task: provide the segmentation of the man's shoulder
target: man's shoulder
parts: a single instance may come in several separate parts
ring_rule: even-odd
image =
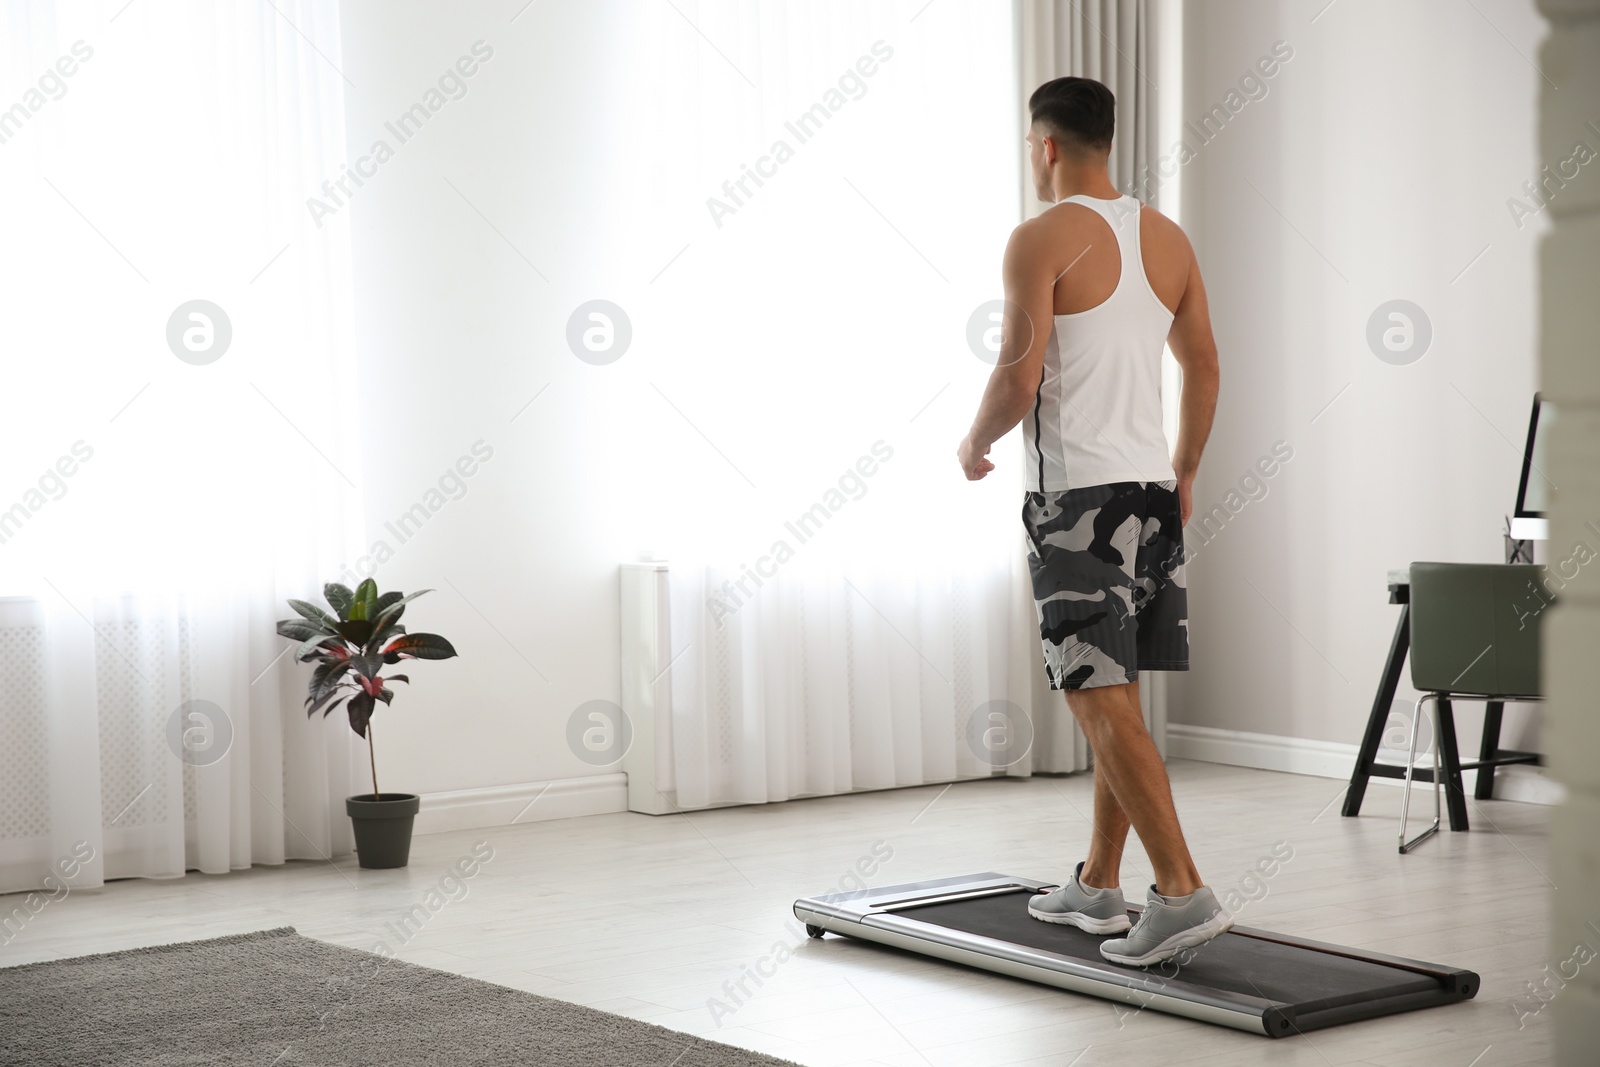
[[[1052,220],[1048,212],[1022,221],[1014,228],[1008,241],[1008,256],[1025,261],[1047,259],[1059,242],[1062,232],[1056,220]]]
[[[1039,214],[1018,224],[1012,232],[1011,244],[1019,253],[1036,255],[1047,260],[1058,257],[1064,249],[1081,248],[1104,232],[1106,224],[1102,216],[1092,208],[1078,203],[1062,203],[1051,206]]]
[[[1154,207],[1144,204],[1140,213],[1141,235],[1147,242],[1155,241],[1165,250],[1187,257],[1191,252],[1190,243],[1184,230],[1174,221]]]

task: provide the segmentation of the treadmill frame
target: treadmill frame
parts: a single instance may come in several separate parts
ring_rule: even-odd
[[[1301,1013],[1291,1004],[1219,990],[1208,990],[1164,976],[1152,982],[1152,971],[1107,964],[1105,969],[1064,954],[1038,949],[919,920],[903,913],[924,905],[1027,890],[1034,893],[1058,887],[1054,884],[987,872],[979,874],[913,882],[847,893],[824,894],[795,901],[793,912],[815,938],[825,931],[884,944],[1052,986],[1277,1038],[1348,1022],[1471,999],[1480,987],[1477,973],[1235,925],[1230,933],[1394,967],[1436,978],[1439,989]]]

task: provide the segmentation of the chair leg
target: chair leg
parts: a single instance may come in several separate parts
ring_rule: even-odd
[[[1503,706],[1502,701],[1488,701],[1486,705],[1483,732],[1480,744],[1479,756],[1480,762],[1498,757],[1502,724]],[[1495,773],[1496,768],[1492,765],[1477,768],[1474,796],[1478,800],[1492,799]]]
[[[1442,777],[1438,725],[1436,721],[1433,749],[1434,766],[1432,780],[1434,791],[1434,818],[1430,827],[1408,842],[1405,835],[1413,777],[1416,750],[1423,705],[1430,699],[1440,701],[1436,693],[1425,693],[1416,702],[1410,729],[1409,750],[1406,769],[1399,836],[1399,853],[1403,855],[1427,838],[1438,832],[1441,822],[1440,790]]]
[[[1436,735],[1435,744],[1436,753],[1442,758],[1444,766],[1444,785],[1445,799],[1449,815],[1449,824],[1452,831],[1469,831],[1469,822],[1460,767],[1460,760],[1452,709],[1448,696],[1440,695],[1437,700],[1435,710]]]

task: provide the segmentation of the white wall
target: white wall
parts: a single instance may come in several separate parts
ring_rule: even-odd
[[[582,384],[587,367],[566,352],[557,325],[589,292],[597,272],[587,234],[595,206],[620,192],[608,144],[624,134],[592,117],[616,89],[610,57],[625,31],[616,5],[538,4],[511,22],[519,5],[356,2],[344,5],[342,69],[347,79],[349,158],[359,160],[379,137],[398,147],[351,199],[358,343],[367,414],[364,491],[370,543],[382,539],[395,553],[376,573],[383,588],[437,588],[408,609],[410,628],[443,632],[463,654],[458,660],[409,665],[413,685],[375,719],[380,773],[391,788],[426,792],[557,779],[597,773],[570,754],[560,730],[567,713],[587,699],[617,699],[617,562],[638,552],[626,524],[605,521],[630,506],[619,490],[616,441],[595,429],[627,416],[627,407]],[[494,52],[466,81],[467,95],[446,105],[405,145],[383,127],[426,93],[480,39]],[[481,439],[494,455],[404,544],[386,529]]]
[[[1183,168],[1183,222],[1192,235],[1205,276],[1221,359],[1221,397],[1195,494],[1196,513],[1219,503],[1279,440],[1294,454],[1266,483],[1266,496],[1245,504],[1189,566],[1193,670],[1173,685],[1172,723],[1352,744],[1358,743],[1399,609],[1386,604],[1385,573],[1417,559],[1503,562],[1502,518],[1513,505],[1535,373],[1535,257],[1544,214],[1518,230],[1505,204],[1539,168],[1534,119],[1540,76],[1530,64],[1543,28],[1528,6],[1340,0],[1334,4],[1231,0],[1186,5],[1185,114],[1197,120],[1282,40],[1294,54]],[[1420,304],[1433,324],[1432,346],[1414,363],[1397,367],[1377,359],[1364,339],[1368,316],[1394,297]],[[1457,719],[1463,750],[1475,752],[1480,706],[1465,705]],[[1538,743],[1518,709],[1508,713],[1505,743]]]

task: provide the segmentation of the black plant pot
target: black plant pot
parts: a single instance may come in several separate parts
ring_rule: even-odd
[[[404,793],[386,793],[377,801],[371,793],[346,798],[347,813],[352,820],[360,867],[372,869],[396,868],[407,866],[414,819],[420,807],[419,795]]]

